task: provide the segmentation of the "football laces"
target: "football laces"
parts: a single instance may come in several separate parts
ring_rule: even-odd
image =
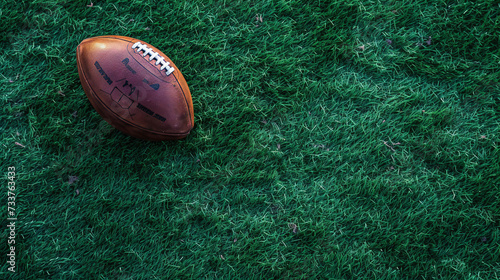
[[[171,67],[169,62],[165,61],[165,59],[156,52],[155,52],[145,44],[140,43],[142,42],[137,42],[132,45],[132,49],[137,49],[137,53],[143,52],[142,56],[145,57],[149,54],[149,62],[156,58],[156,62],[155,65],[157,66],[161,64],[161,70],[166,70],[166,74],[167,76],[171,74],[175,69]]]

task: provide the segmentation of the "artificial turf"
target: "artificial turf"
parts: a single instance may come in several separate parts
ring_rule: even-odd
[[[2,177],[2,234],[0,253],[9,259],[8,182],[15,181],[16,225],[15,235],[16,273],[11,272],[6,261],[1,266],[0,279],[500,279],[500,7],[497,1],[432,0],[274,1],[4,1],[0,2],[1,167]],[[129,36],[151,43],[171,58],[185,75],[193,97],[196,127],[184,141],[148,142],[125,136],[105,122],[90,105],[79,82],[76,64],[76,47],[84,38],[109,34]],[[15,167],[15,178],[9,178],[8,167]]]

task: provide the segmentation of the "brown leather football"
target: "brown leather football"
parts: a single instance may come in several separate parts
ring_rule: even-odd
[[[77,48],[77,61],[79,77],[83,88],[90,102],[99,114],[109,123],[124,133],[137,138],[149,140],[170,140],[184,138],[189,134],[194,124],[193,106],[190,91],[184,77],[174,63],[158,49],[140,40],[128,37],[111,35],[90,38],[83,40]]]

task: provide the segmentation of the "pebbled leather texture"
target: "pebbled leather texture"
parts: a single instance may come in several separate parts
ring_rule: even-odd
[[[91,104],[106,121],[124,133],[136,138],[155,141],[181,139],[187,137],[194,125],[194,114],[191,94],[183,75],[172,61],[158,49],[143,41],[129,37],[110,35],[89,38],[82,41],[77,48],[77,61],[79,77],[83,88]],[[131,46],[137,42],[145,44],[165,60],[174,70],[169,76],[165,69],[161,70],[161,64],[156,65],[156,59],[151,60],[149,55],[143,56],[143,52],[139,52]]]

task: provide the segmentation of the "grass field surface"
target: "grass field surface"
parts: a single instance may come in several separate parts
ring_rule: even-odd
[[[2,201],[1,279],[500,279],[500,10],[499,1],[434,0],[266,1],[29,1],[0,1],[0,69],[1,100],[0,125]],[[172,59],[185,76],[193,97],[196,127],[184,141],[148,142],[126,136],[105,122],[91,106],[81,86],[76,65],[76,46],[85,38],[109,34],[135,37],[154,45]],[[11,266],[14,253],[15,273]]]

